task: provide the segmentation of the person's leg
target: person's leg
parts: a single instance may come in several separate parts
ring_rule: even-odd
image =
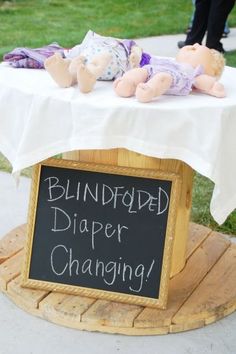
[[[196,0],[195,5],[195,13],[194,15],[192,27],[186,38],[185,43],[187,45],[191,45],[197,43],[202,44],[202,41],[204,37],[207,27],[209,13],[210,9],[210,5],[211,1],[209,0]]]
[[[211,0],[196,0],[195,3],[195,9],[194,16],[191,29],[187,34],[185,41],[179,41],[177,44],[179,48],[181,48],[186,45],[192,45],[196,43],[202,44],[202,41],[204,37],[207,27],[209,13]]]
[[[230,29],[227,21],[226,21],[224,29],[222,36],[224,38],[225,38],[229,35],[230,31]]]
[[[207,47],[215,49],[221,51],[219,52],[224,52],[223,47],[221,42],[220,42],[227,18],[233,7],[235,3],[235,0],[212,0],[210,9],[209,16],[207,31],[208,31],[207,36],[206,43]]]

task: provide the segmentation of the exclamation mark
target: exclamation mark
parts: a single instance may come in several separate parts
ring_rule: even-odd
[[[155,261],[156,260],[153,260],[150,266],[149,270],[147,274],[146,282],[147,282],[153,268]]]

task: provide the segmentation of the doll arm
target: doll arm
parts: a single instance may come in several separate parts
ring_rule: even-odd
[[[131,49],[131,53],[129,57],[129,61],[131,68],[134,68],[139,67],[139,64],[141,60],[142,56],[142,48],[138,47],[140,46],[134,45]]]
[[[221,83],[218,82],[216,78],[208,75],[202,74],[195,78],[194,83],[194,87],[206,93],[207,94],[220,98],[225,97],[226,95],[224,87]]]

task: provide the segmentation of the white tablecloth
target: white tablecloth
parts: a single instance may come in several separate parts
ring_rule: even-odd
[[[0,66],[0,150],[9,160],[15,172],[61,152],[83,149],[101,149],[124,148],[150,156],[161,158],[173,158],[182,160],[203,175],[211,179],[215,184],[210,206],[212,215],[219,224],[223,223],[236,206],[236,69],[227,66],[221,79],[227,90],[227,98],[219,99],[199,93],[193,93],[186,97],[163,96],[157,101],[146,104],[138,103],[135,98],[118,98],[112,89],[112,82],[98,82],[93,92],[86,94],[81,94],[76,86],[65,89],[58,88],[46,71],[29,69],[13,69],[3,62]]]

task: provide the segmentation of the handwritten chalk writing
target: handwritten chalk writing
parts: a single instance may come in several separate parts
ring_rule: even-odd
[[[125,283],[130,291],[137,293],[141,292],[144,284],[144,281],[147,282],[152,272],[155,261],[153,258],[150,265],[146,266],[142,264],[133,265],[127,264],[120,256],[118,260],[110,260],[106,262],[97,258],[93,259],[89,258],[85,259],[79,259],[74,257],[72,248],[69,248],[62,244],[59,244],[52,249],[50,259],[51,269],[53,273],[59,277],[67,273],[69,277],[75,276],[82,277],[84,273],[91,277],[98,277],[102,278],[103,282],[109,286],[111,286],[118,281],[121,281]]]
[[[79,235],[84,233],[88,234],[91,238],[91,246],[94,251],[95,247],[95,239],[98,235],[101,236],[101,234],[107,238],[116,237],[118,242],[121,243],[122,241],[122,234],[124,230],[128,230],[128,227],[119,223],[115,227],[110,223],[103,224],[103,222],[96,220],[89,221],[89,220],[84,218],[80,219],[77,213],[73,213],[73,215],[69,215],[66,211],[58,207],[50,207],[53,211],[53,226],[50,231],[57,232],[63,232],[68,230],[72,230],[71,231],[73,235]]]
[[[121,207],[127,208],[128,213],[137,213],[144,209],[151,213],[158,215],[165,213],[169,205],[169,197],[167,192],[160,186],[156,188],[155,194],[152,194],[148,191],[131,187],[128,189],[124,186],[110,186],[104,183],[81,183],[78,179],[75,186],[73,188],[70,178],[62,181],[56,176],[51,176],[43,180],[47,182],[48,196],[47,202],[53,202],[62,199],[67,201],[73,199],[77,202],[87,203],[92,202],[99,204],[101,206],[109,206],[114,209]]]

